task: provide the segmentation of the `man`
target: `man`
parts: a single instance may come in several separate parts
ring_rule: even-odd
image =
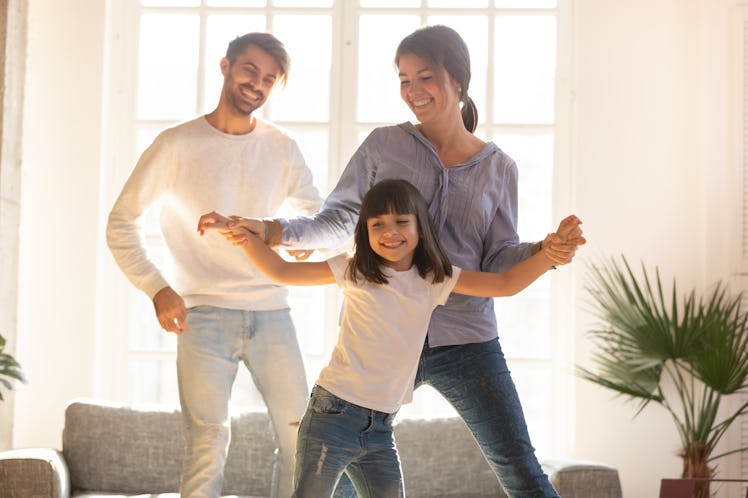
[[[181,497],[219,497],[229,437],[229,397],[240,360],[247,366],[268,407],[277,442],[272,497],[288,498],[292,493],[296,430],[305,408],[308,386],[294,327],[291,320],[284,287],[273,284],[247,263],[241,251],[216,238],[199,236],[195,224],[201,214],[214,209],[256,217],[272,216],[286,199],[300,214],[316,213],[322,201],[296,143],[276,125],[253,116],[277,85],[286,83],[290,61],[283,44],[269,33],[250,33],[232,40],[219,66],[225,80],[216,110],[163,131],[142,155],[112,209],[107,228],[107,242],[119,266],[132,283],[151,298],[162,329],[178,334],[177,367],[185,451],[180,489]],[[159,201],[161,232],[174,264],[173,279],[170,283],[149,259],[139,233],[139,222],[144,212]]]

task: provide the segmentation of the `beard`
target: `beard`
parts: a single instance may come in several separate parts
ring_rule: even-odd
[[[248,117],[257,109],[263,105],[266,99],[265,95],[252,89],[249,85],[235,85],[230,81],[228,81],[225,89],[226,101],[235,113]],[[247,100],[242,91],[243,86],[249,89],[254,93],[260,95],[260,98],[250,101]]]

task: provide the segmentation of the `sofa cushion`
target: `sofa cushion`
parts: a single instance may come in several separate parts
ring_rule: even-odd
[[[69,475],[65,462],[60,452],[49,448],[28,448],[0,452],[0,498],[12,498],[43,497],[59,498],[68,496],[70,492]]]
[[[104,403],[100,401],[76,400],[67,406],[63,434],[63,451],[71,476],[71,488],[76,491],[87,491],[135,494],[143,493],[150,494],[178,492],[183,449],[183,440],[180,433],[181,419],[179,411],[149,407],[145,409],[122,404]],[[269,496],[272,468],[273,441],[267,414],[246,412],[232,416],[232,437],[227,458],[223,493],[228,495],[255,496]]]
[[[395,424],[395,437],[403,470],[406,494],[410,498],[453,498],[506,497],[496,477],[483,456],[478,445],[461,419],[454,417],[450,418],[419,420],[403,419]],[[475,463],[466,465],[466,461]]]
[[[552,483],[561,496],[572,496],[602,498],[621,498],[622,494],[619,476],[616,469],[596,462],[574,461],[551,459],[547,459],[542,462],[544,469],[549,476]]]

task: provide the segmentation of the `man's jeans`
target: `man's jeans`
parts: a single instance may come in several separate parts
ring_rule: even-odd
[[[520,498],[559,498],[536,458],[529,436],[519,398],[498,340],[481,343],[430,348],[426,344],[422,354],[416,379],[416,387],[423,384],[431,385],[451,403],[466,423],[479,444],[490,465],[509,496]]]
[[[329,498],[344,470],[352,481],[360,498],[395,498],[404,496],[402,474],[392,431],[392,422],[395,415],[365,408],[348,402],[330,393],[320,386],[315,386],[299,430],[296,460],[296,488],[293,498]]]
[[[249,370],[256,386],[264,398],[274,430],[277,444],[271,493],[272,498],[289,498],[292,492],[295,446],[298,425],[305,408],[308,389],[304,368],[293,323],[288,309],[255,312],[200,306],[189,309],[186,323],[189,328],[178,337],[177,368],[182,416],[182,431],[186,443],[180,491],[182,497],[219,497],[221,492],[224,466],[229,438],[229,399],[239,362],[243,362]]]

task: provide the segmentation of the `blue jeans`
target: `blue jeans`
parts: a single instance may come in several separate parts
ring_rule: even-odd
[[[451,403],[468,426],[493,470],[509,497],[524,498],[558,498],[558,494],[553,488],[538,461],[531,444],[519,398],[497,339],[489,342],[429,348],[426,344],[422,353],[415,383],[416,387],[423,384],[431,385]]]
[[[332,496],[336,485],[345,471],[350,478],[360,498],[391,498],[404,497],[402,473],[393,435],[392,424],[395,414],[389,414],[366,408],[350,403],[332,394],[320,386],[314,386],[308,405],[299,429],[297,448],[294,498],[327,498]]]
[[[185,450],[180,488],[181,497],[220,497],[223,480],[223,472],[230,435],[229,401],[239,362],[243,362],[249,370],[256,386],[264,398],[274,430],[277,447],[275,457],[271,494],[272,498],[286,498],[291,497],[297,427],[305,408],[308,389],[306,377],[293,323],[288,309],[255,312],[200,306],[188,309],[187,324],[189,328],[178,337],[177,368]]]

